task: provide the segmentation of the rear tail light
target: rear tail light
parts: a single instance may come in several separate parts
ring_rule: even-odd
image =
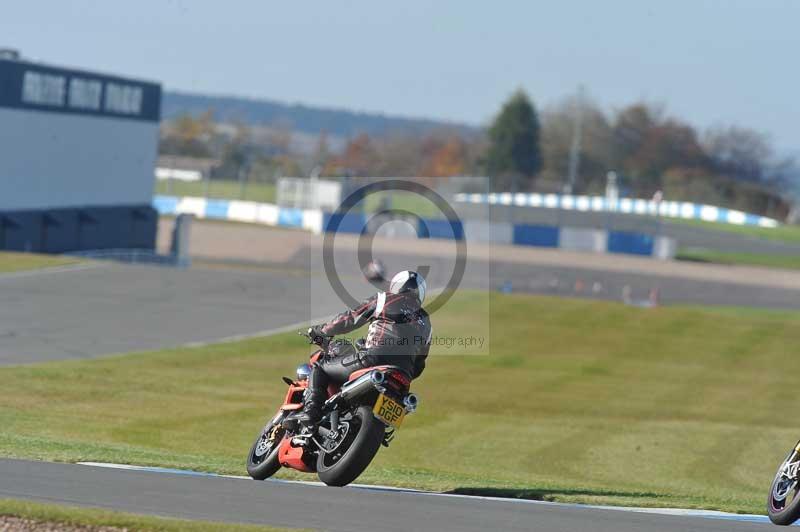
[[[391,375],[392,378],[400,383],[405,386],[410,386],[411,382],[411,381],[408,377],[408,376],[401,372],[392,372]]]

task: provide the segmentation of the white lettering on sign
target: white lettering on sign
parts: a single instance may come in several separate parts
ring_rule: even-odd
[[[27,103],[42,105],[64,106],[66,87],[66,78],[63,76],[47,74],[33,71],[26,71],[23,79],[22,96],[22,100]]]
[[[142,105],[143,93],[142,88],[129,85],[123,85],[110,82],[106,84],[105,109],[107,111],[123,114],[140,114]]]
[[[121,82],[114,82],[77,75],[62,75],[33,70],[27,70],[23,77],[21,99],[23,103],[59,107],[82,111],[106,112],[121,115],[141,115],[143,110],[144,92],[143,87]]]
[[[101,104],[102,86],[102,82],[96,80],[74,77],[70,79],[69,88],[69,106],[73,108],[93,110],[100,110]]]

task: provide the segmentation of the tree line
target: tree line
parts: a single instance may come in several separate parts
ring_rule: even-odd
[[[789,209],[785,199],[799,172],[794,160],[777,156],[766,134],[735,125],[716,127],[700,132],[688,123],[668,114],[662,106],[639,102],[608,113],[580,94],[539,111],[526,93],[520,90],[511,95],[488,127],[477,133],[444,126],[424,134],[391,133],[376,135],[361,133],[339,141],[335,147],[330,134],[322,130],[312,142],[292,142],[298,135],[286,127],[257,128],[240,122],[219,124],[210,110],[198,115],[183,114],[162,123],[161,154],[219,158],[217,178],[238,179],[245,167],[249,181],[271,181],[282,175],[413,177],[489,176],[494,191],[523,191],[562,192],[568,190],[576,194],[603,194],[608,171],[616,172],[624,196],[647,198],[661,190],[665,199],[713,204],[783,218]]]

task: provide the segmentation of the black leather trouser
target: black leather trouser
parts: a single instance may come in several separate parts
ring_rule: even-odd
[[[305,411],[318,416],[323,404],[327,397],[327,388],[330,383],[341,384],[346,382],[352,372],[376,365],[375,358],[364,352],[358,352],[351,343],[341,343],[333,347],[334,357],[315,363],[309,376],[308,395],[305,402]]]

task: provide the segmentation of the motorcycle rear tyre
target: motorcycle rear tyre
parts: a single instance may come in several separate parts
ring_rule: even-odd
[[[352,482],[363,472],[373,459],[380,447],[385,433],[385,425],[374,417],[371,406],[359,406],[355,414],[361,421],[358,433],[342,457],[333,466],[327,466],[324,461],[325,456],[321,451],[318,457],[317,466],[318,478],[328,486],[344,486]]]

